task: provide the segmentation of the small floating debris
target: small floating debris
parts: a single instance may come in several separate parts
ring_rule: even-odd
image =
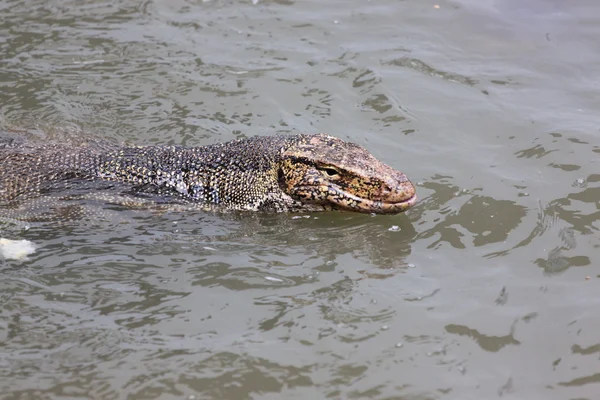
[[[395,225],[391,226],[388,230],[389,231],[400,231],[400,227]]]
[[[226,72],[235,75],[242,75],[250,73],[248,72],[250,71],[244,70],[237,71],[233,70],[226,70]]]
[[[31,254],[35,251],[35,247],[33,243],[29,241],[25,240],[12,240],[4,238],[0,238],[0,253],[5,259],[20,260],[25,260]]]
[[[291,220],[304,219],[308,219],[312,217],[309,215],[298,215],[296,216],[292,216]]]
[[[265,276],[265,279],[269,281],[281,283],[281,282],[285,282],[283,280],[275,277],[269,276]]]
[[[103,59],[100,59],[96,60],[78,61],[73,61],[73,64],[76,65],[85,65],[100,64],[105,62],[105,60]]]
[[[580,188],[584,188],[587,187],[587,183],[586,179],[582,178],[579,178],[575,180],[575,182],[571,185],[574,187]]]

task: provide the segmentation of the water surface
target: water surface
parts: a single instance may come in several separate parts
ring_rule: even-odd
[[[61,140],[82,134],[116,142],[200,145],[249,136],[323,131],[361,144],[418,183],[419,204],[404,215],[377,216],[336,213],[297,215],[248,215],[114,210],[114,219],[33,225],[27,230],[2,225],[3,236],[33,241],[39,247],[27,262],[0,260],[0,387],[4,398],[203,399],[353,398],[358,399],[595,399],[600,391],[600,279],[600,137],[598,121],[600,78],[600,3],[590,0],[573,1],[459,0],[443,2],[379,0],[274,1],[48,1],[0,0],[0,120],[2,128],[21,128],[29,141]]]

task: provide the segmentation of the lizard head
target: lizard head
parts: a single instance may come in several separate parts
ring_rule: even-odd
[[[294,199],[306,204],[318,205],[327,208],[367,213],[394,214],[405,211],[417,202],[415,187],[404,174],[381,162],[361,146],[324,134],[303,136],[301,140],[283,150],[281,166],[279,173],[279,181],[283,190]]]

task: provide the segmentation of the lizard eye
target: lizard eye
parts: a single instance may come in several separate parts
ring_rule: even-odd
[[[339,172],[334,168],[330,167],[322,167],[318,169],[323,172],[323,173],[329,177],[335,177],[339,176]]]

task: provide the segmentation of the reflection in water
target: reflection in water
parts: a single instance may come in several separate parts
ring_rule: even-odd
[[[470,337],[477,342],[478,345],[484,350],[492,352],[498,352],[504,347],[510,345],[520,345],[521,343],[514,338],[514,324],[509,335],[501,336],[491,336],[483,334],[474,329],[469,328],[465,326],[453,325],[449,325],[445,327],[448,333],[462,335]]]
[[[232,214],[219,217],[211,214],[181,214],[147,215],[131,211],[129,220],[122,218],[119,230],[111,232],[100,228],[92,235],[85,226],[72,222],[69,228],[37,233],[33,227],[29,234],[45,245],[32,261],[18,268],[4,267],[9,289],[3,292],[5,314],[11,321],[7,343],[12,348],[9,365],[21,374],[32,368],[52,368],[38,358],[51,360],[57,357],[86,371],[91,379],[102,380],[109,378],[106,362],[116,367],[120,361],[134,356],[153,361],[154,368],[133,375],[125,386],[139,397],[154,392],[158,377],[153,370],[165,362],[173,372],[164,376],[200,393],[233,398],[241,391],[247,392],[258,379],[262,391],[270,390],[265,382],[272,381],[274,392],[295,379],[308,385],[311,380],[307,367],[298,368],[276,357],[250,357],[239,351],[251,346],[259,349],[281,340],[283,331],[289,335],[309,322],[303,315],[314,314],[321,322],[293,340],[292,351],[321,342],[330,336],[340,343],[362,342],[378,335],[380,325],[394,317],[396,311],[389,306],[379,306],[362,297],[362,273],[350,270],[346,256],[354,253],[365,269],[382,268],[391,272],[389,279],[405,271],[404,257],[410,253],[411,224],[404,218],[396,221],[401,231],[392,232],[376,217],[348,214],[323,213],[296,219],[291,215]],[[48,386],[49,393],[58,394],[84,386],[93,394],[105,396],[113,392],[107,387],[92,388],[80,379],[62,386]],[[240,303],[253,299],[247,306],[254,310],[250,320],[238,312]],[[67,380],[74,371],[66,366],[54,372]],[[87,350],[82,353],[64,345],[72,341],[84,345]],[[97,363],[85,362],[91,355],[104,361],[100,371]],[[218,373],[214,362],[226,362],[222,367],[231,373]],[[31,362],[22,357],[32,350],[37,354]],[[176,371],[195,371],[193,380]],[[72,237],[72,243],[63,243],[63,237]],[[275,336],[263,337],[261,332],[272,332]],[[39,348],[40,338],[45,335],[44,345]],[[303,259],[300,264],[290,263],[293,259]],[[186,355],[197,360],[189,364]],[[226,389],[235,382],[236,389]],[[212,383],[202,385],[205,379]]]
[[[447,243],[454,247],[463,249],[471,245],[476,247],[485,246],[493,243],[504,242],[512,231],[519,227],[526,212],[526,208],[512,201],[500,200],[485,196],[473,195],[460,191],[456,186],[447,185],[442,182],[447,178],[434,177],[437,182],[427,182],[424,187],[435,190],[435,194],[425,200],[425,208],[432,209],[440,207],[440,212],[444,217],[435,222],[433,227],[419,234],[420,238],[426,239],[434,236],[439,237],[430,244],[428,248],[437,248],[443,243]],[[459,206],[455,205],[460,199],[463,203]]]

